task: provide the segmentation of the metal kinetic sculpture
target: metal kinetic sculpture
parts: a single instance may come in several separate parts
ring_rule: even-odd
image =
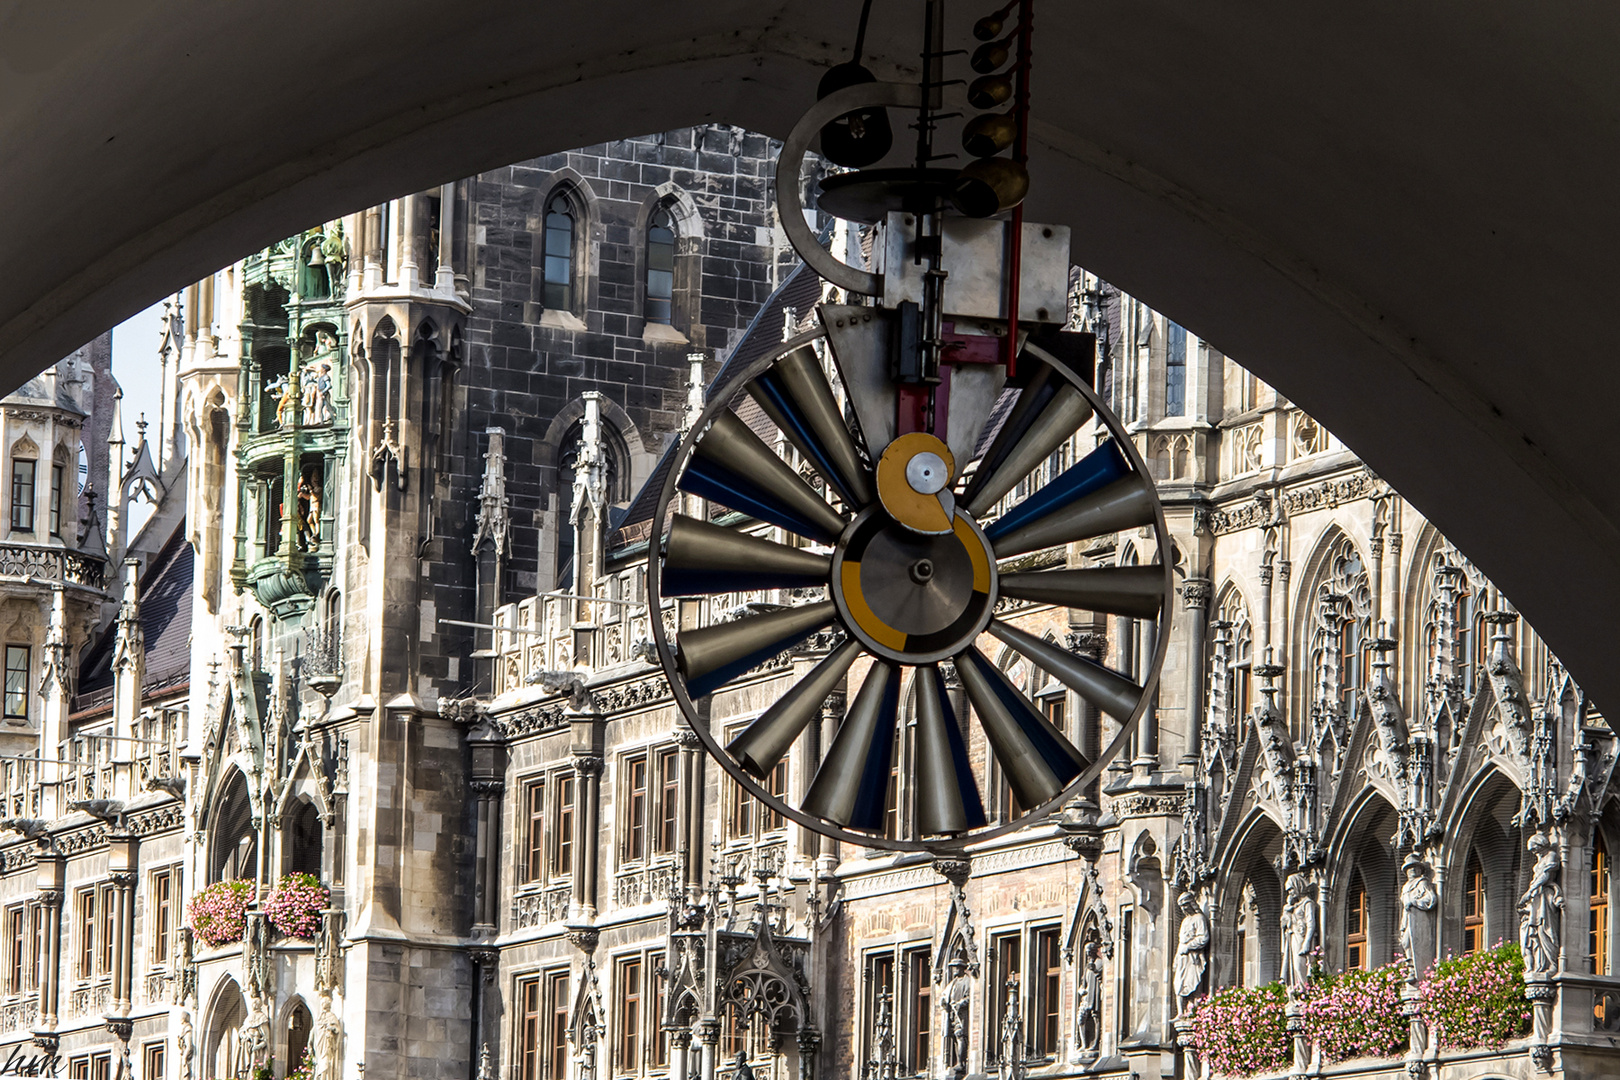
[[[1063,334],[1069,266],[1067,229],[1024,223],[1030,0],[979,20],[968,101],[981,108],[1013,102],[1011,111],[971,117],[963,126],[962,146],[977,159],[961,170],[933,167],[932,139],[943,114],[944,32],[938,2],[926,3],[922,85],[876,82],[845,70],[786,139],[776,174],[783,226],[804,260],[831,283],[870,302],[820,305],[820,328],[789,340],[716,390],[675,452],[654,516],[665,528],[649,556],[649,601],[656,614],[666,598],[715,598],[683,603],[675,641],[659,618],[652,619],[658,654],[687,722],[723,768],[772,810],[820,833],[869,847],[949,852],[1035,821],[1091,781],[1128,740],[1151,700],[1165,652],[1172,586],[1162,509],[1137,449],[1088,383],[1094,347],[1089,335]],[[823,180],[818,204],[835,216],[873,226],[881,274],[849,266],[819,246],[798,199],[801,160],[819,133],[824,150],[872,166],[891,138],[886,109],[916,110],[917,148],[911,164],[843,172]],[[996,618],[1001,599],[1160,622],[1141,683]],[[831,630],[831,650],[801,680],[727,742],[695,703],[816,634]],[[1093,761],[984,653],[991,640],[999,641],[1121,724],[1115,738]],[[796,799],[778,798],[761,785],[848,679],[849,711],[819,760],[814,779]],[[1148,565],[1014,570],[1008,560],[1125,531],[1142,532],[1158,561]],[[882,836],[903,688],[914,699],[914,820],[909,836]],[[1023,814],[992,826],[984,808],[988,766],[969,756],[967,704]],[[1095,436],[1095,448],[1060,472],[1048,459],[1082,434]],[[787,444],[780,454],[737,412],[768,418]],[[948,691],[944,663],[951,662],[966,697]],[[1009,17],[1018,23],[1006,39],[994,42]]]

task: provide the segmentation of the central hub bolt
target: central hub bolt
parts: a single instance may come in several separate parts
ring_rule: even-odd
[[[934,566],[931,560],[924,558],[916,561],[909,567],[909,575],[914,582],[920,585],[927,585],[931,580],[934,573]]]

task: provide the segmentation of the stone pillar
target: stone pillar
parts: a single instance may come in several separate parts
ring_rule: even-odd
[[[382,284],[383,272],[381,263],[385,250],[382,234],[382,206],[372,206],[365,211],[365,223],[363,247],[363,260],[362,289],[369,292],[376,289]]]
[[[42,941],[41,966],[38,972],[38,1010],[37,1035],[50,1034],[54,1039],[59,1011],[59,985],[61,938],[61,917],[64,895],[66,856],[41,854],[36,863],[37,901]]]
[[[400,262],[398,283],[402,289],[415,290],[419,285],[419,254],[417,249],[419,240],[418,216],[421,209],[421,201],[417,195],[408,195],[396,202],[400,217]]]
[[[453,233],[456,184],[447,182],[440,187],[438,263],[433,286],[438,291],[455,292],[455,277],[453,267]]]
[[[500,829],[502,796],[504,792],[505,744],[492,724],[483,723],[467,737],[472,757],[470,787],[475,797],[475,859],[474,936],[493,936],[497,933],[501,892],[500,869],[502,863]]]
[[[702,750],[698,736],[684,723],[677,723],[674,734],[679,750],[677,844],[680,860],[680,883],[689,900],[702,889],[702,849],[701,828],[703,820],[702,775],[700,769]]]
[[[1254,628],[1257,632],[1257,637],[1253,644],[1253,656],[1258,657],[1267,657],[1271,641],[1272,588],[1274,571],[1270,561],[1264,561],[1259,571],[1261,588],[1259,617]]]
[[[665,1028],[673,1052],[671,1066],[671,1080],[686,1080],[689,1075],[689,1064],[688,1059],[692,1035],[691,1029],[687,1027]]]
[[[1148,707],[1143,713],[1139,730],[1137,753],[1132,763],[1133,769],[1139,773],[1156,771],[1159,765],[1159,735],[1158,728],[1159,690],[1155,687]],[[1149,620],[1137,620],[1135,624],[1137,636],[1135,665],[1139,682],[1146,678],[1157,643],[1158,624]]]
[[[1181,588],[1188,622],[1187,657],[1188,677],[1186,715],[1186,745],[1180,759],[1180,764],[1196,766],[1200,760],[1205,699],[1206,664],[1205,659],[1208,612],[1213,587],[1208,579],[1189,578]]]
[[[702,1080],[714,1080],[715,1074],[717,1044],[720,1028],[719,1020],[712,1018],[706,1018],[700,1024],[700,1035],[702,1043],[701,1058]]]
[[[114,835],[109,838],[109,874],[113,887],[113,1012],[120,1017],[128,1017],[133,996],[134,908],[134,888],[137,874],[139,839],[132,835]]]
[[[113,725],[114,739],[112,749],[114,798],[126,800],[134,797],[132,778],[134,743],[128,739],[134,737],[138,728],[144,678],[144,633],[139,621],[140,613],[137,578],[139,567],[137,560],[130,559],[123,562],[123,592],[115,627],[115,640],[112,664],[114,674]]]
[[[573,758],[576,774],[576,798],[573,882],[573,918],[594,918],[596,908],[600,807],[600,779],[603,768],[603,759],[599,754],[575,749]]]
[[[71,652],[67,639],[67,622],[65,608],[65,590],[59,582],[51,586],[51,602],[41,684],[42,714],[41,745],[44,749],[39,774],[41,796],[40,817],[47,821],[53,821],[65,812],[60,786],[63,776],[58,750],[67,735],[70,700],[71,674],[69,668]]]

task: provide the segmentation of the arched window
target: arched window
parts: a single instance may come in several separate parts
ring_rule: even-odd
[[[1600,833],[1595,831],[1590,851],[1590,878],[1588,958],[1591,972],[1596,975],[1608,975],[1611,969],[1610,960],[1611,942],[1609,914],[1610,866],[1606,845]]]
[[[319,877],[322,870],[323,827],[317,808],[307,800],[302,800],[288,811],[283,832],[282,873],[306,873]]]
[[[543,267],[543,306],[548,309],[568,311],[574,307],[575,213],[572,203],[564,193],[558,192],[547,204],[544,220],[543,237],[544,254]]]
[[[1166,417],[1183,416],[1186,412],[1186,382],[1187,336],[1185,329],[1172,322],[1167,325],[1165,372],[1165,413]]]
[[[667,324],[672,321],[673,271],[675,235],[673,218],[667,206],[660,206],[653,214],[648,224],[647,241],[645,287],[645,317],[646,321]]]
[[[1355,873],[1352,878],[1351,889],[1346,908],[1345,969],[1365,969],[1370,967],[1370,955],[1368,935],[1370,916],[1367,891],[1360,873]]]
[[[1470,854],[1464,879],[1463,928],[1462,952],[1466,955],[1479,951],[1486,946],[1486,901],[1483,869],[1477,851]]]
[[[243,775],[234,771],[217,802],[210,834],[209,882],[253,878],[257,871],[257,834],[253,824],[249,793]]]

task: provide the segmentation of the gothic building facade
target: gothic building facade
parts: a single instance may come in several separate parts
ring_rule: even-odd
[[[708,126],[515,164],[311,228],[199,282],[173,300],[161,348],[162,415],[127,449],[115,405],[44,381],[2,402],[12,546],[61,573],[0,569],[8,628],[4,784],[12,837],[0,846],[0,1053],[84,1080],[463,1078],[470,1080],[713,1080],[932,1077],[1196,1076],[1211,1067],[1188,1038],[1188,1014],[1208,992],[1341,969],[1524,943],[1534,1022],[1505,1048],[1455,1052],[1424,1035],[1390,1057],[1332,1064],[1300,1040],[1294,1074],[1591,1077],[1613,1067],[1619,987],[1609,923],[1614,735],[1510,603],[1420,516],[1309,416],[1170,320],[1077,269],[1070,320],[1097,337],[1095,380],[1157,475],[1173,550],[1131,533],[1020,557],[1029,567],[1172,563],[1179,603],[1169,626],[1004,601],[1002,617],[1031,634],[1140,678],[1162,628],[1170,643],[1153,710],[1102,780],[1045,821],[945,860],[832,842],[773,814],[706,760],[653,663],[652,618],[679,634],[690,608],[649,609],[645,572],[660,461],[715,387],[813,320],[831,291],[787,255],[768,182],[773,148],[763,136]],[[835,642],[815,636],[705,699],[710,726],[730,731],[781,698]],[[1084,750],[1108,745],[1116,722],[988,638],[985,651]],[[790,798],[803,792],[844,714],[836,693],[767,782]],[[904,686],[884,831],[914,835],[912,688]],[[55,472],[80,446],[112,498],[61,501]],[[295,928],[276,898],[310,876],[326,898]],[[986,812],[1008,819],[1020,808],[992,766]],[[1096,443],[1087,427],[1043,467],[1059,472]],[[144,530],[128,538],[128,505],[142,496],[157,504]],[[793,464],[793,448],[756,412],[744,420]],[[862,236],[838,227],[826,236],[857,260]]]

